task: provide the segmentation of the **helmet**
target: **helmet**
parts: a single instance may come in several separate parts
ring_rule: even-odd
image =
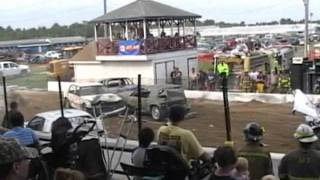
[[[314,133],[313,129],[309,126],[305,124],[300,124],[296,130],[296,133],[295,131],[294,136],[299,142],[304,143],[310,143],[314,142],[318,140],[318,138]]]
[[[258,141],[262,140],[264,131],[263,127],[259,126],[261,125],[255,122],[250,122],[252,123],[248,123],[243,131],[245,136],[246,140],[253,141]]]

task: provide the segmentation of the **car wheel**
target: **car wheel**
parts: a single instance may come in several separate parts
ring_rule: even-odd
[[[152,106],[151,109],[151,115],[154,120],[161,120],[162,114],[160,108],[157,106]]]
[[[64,107],[67,108],[71,108],[70,101],[69,100],[65,98],[64,103]]]
[[[27,71],[26,70],[22,70],[20,75],[23,76],[27,75]]]

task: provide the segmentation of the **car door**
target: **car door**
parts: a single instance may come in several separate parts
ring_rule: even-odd
[[[6,76],[12,76],[13,74],[10,67],[10,63],[5,62],[4,64],[3,62],[3,75]]]
[[[10,69],[12,73],[12,75],[20,75],[20,71],[22,71],[18,68],[20,67],[15,63],[9,63]]]

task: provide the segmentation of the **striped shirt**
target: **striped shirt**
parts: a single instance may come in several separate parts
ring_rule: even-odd
[[[22,144],[26,146],[31,145],[38,143],[38,138],[33,131],[29,128],[16,127],[12,129],[3,134],[3,137],[9,137],[18,139],[20,142]]]

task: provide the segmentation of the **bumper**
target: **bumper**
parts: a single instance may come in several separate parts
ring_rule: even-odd
[[[94,108],[88,108],[87,111],[88,112],[94,116],[94,115],[98,116],[109,117],[116,116],[122,113],[126,110],[126,106],[121,106],[123,107],[110,111],[103,111],[101,112],[97,107],[95,112],[93,109]]]

